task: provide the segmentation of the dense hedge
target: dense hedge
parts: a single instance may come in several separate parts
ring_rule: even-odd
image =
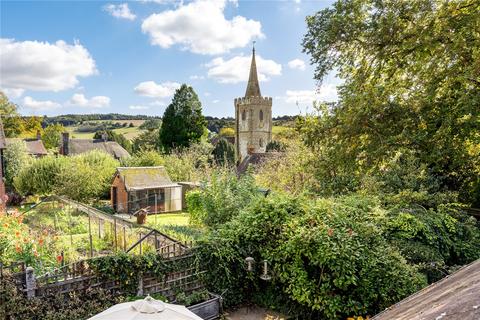
[[[299,197],[273,195],[244,209],[239,215],[212,232],[200,241],[200,257],[208,271],[206,281],[212,291],[221,292],[227,290],[225,304],[232,305],[252,301],[271,308],[280,309],[302,318],[339,319],[355,315],[372,315],[427,285],[427,280],[436,280],[438,276],[425,264],[436,261],[452,268],[480,257],[479,229],[474,222],[454,206],[447,206],[421,212],[411,212],[406,220],[406,212],[383,209],[377,199],[359,195],[315,200]],[[259,279],[264,258],[269,261],[272,280],[267,283]],[[256,259],[256,271],[252,274],[247,273],[245,259],[248,255]],[[415,256],[427,247],[432,256]],[[402,245],[401,241],[408,242],[409,246]]]

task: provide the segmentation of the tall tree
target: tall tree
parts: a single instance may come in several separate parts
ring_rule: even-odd
[[[21,134],[25,129],[25,125],[17,110],[17,106],[13,103],[9,101],[7,97],[4,93],[0,91],[0,115],[2,119],[4,127],[4,132],[7,137],[15,137]]]
[[[173,100],[167,108],[163,116],[162,126],[160,130],[160,141],[162,145],[167,151],[177,147],[188,147],[191,143],[198,142],[206,129],[206,122],[202,114],[201,104],[196,93],[192,87],[183,84],[180,88],[176,90]]]
[[[22,169],[28,166],[31,161],[31,158],[28,154],[26,143],[22,140],[18,140],[10,143],[4,152],[5,170],[5,181],[8,188],[12,188],[13,184],[13,180],[19,173]]]
[[[480,2],[473,0],[448,1],[439,0],[382,1],[366,0],[339,0],[333,6],[307,18],[308,31],[303,40],[304,51],[310,54],[312,63],[316,66],[315,78],[320,81],[333,69],[346,81],[339,89],[339,103],[334,109],[324,110],[323,117],[307,120],[304,132],[307,143],[323,151],[323,155],[328,153],[342,158],[335,170],[339,172],[347,170],[346,166],[351,166],[350,172],[359,172],[377,167],[400,148],[412,149],[423,163],[427,164],[429,170],[442,177],[445,187],[456,190],[471,191],[477,182],[480,171],[479,112],[480,92]]]
[[[60,147],[61,139],[61,134],[66,130],[62,124],[58,123],[54,124],[51,124],[46,127],[42,135],[42,140],[44,144],[47,149],[55,149],[59,147]]]
[[[215,147],[212,152],[215,160],[217,164],[222,165],[229,166],[235,164],[235,149],[233,145],[225,139],[226,138],[221,137],[215,146]]]

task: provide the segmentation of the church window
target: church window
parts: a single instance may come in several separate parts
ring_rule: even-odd
[[[263,110],[260,110],[259,113],[259,120],[262,121],[263,121],[264,115],[263,114]]]
[[[246,119],[246,112],[247,111],[243,110],[242,115],[242,121],[245,121]]]

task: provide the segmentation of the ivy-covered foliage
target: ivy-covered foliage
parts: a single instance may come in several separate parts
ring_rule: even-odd
[[[467,263],[480,257],[479,243],[480,231],[474,220],[463,213],[458,207],[447,205],[420,212],[403,213],[396,208],[385,209],[377,198],[357,194],[334,198],[313,199],[275,194],[245,207],[235,216],[199,241],[200,261],[208,271],[206,281],[211,291],[218,292],[226,291],[226,304],[230,305],[252,300],[271,308],[278,308],[304,319],[308,318],[339,319],[354,315],[372,315],[425,286],[428,280],[433,281],[438,279],[438,275],[426,264],[431,263],[451,268]],[[272,282],[263,282],[258,277],[262,270],[263,259],[268,260]],[[249,255],[257,261],[254,273],[247,273],[245,259]]]
[[[6,274],[1,278],[0,293],[0,319],[30,320],[58,320],[87,319],[124,300],[123,296],[114,296],[108,292],[99,288],[88,288],[80,294],[74,294],[50,296],[39,298],[26,299],[24,293],[18,290],[14,280]]]
[[[396,246],[408,261],[419,266],[421,271],[427,275],[429,282],[434,282],[449,274],[453,270],[476,259],[480,258],[480,231],[479,224],[476,219],[463,213],[461,206],[454,204],[439,205],[436,209],[426,209],[421,207],[399,210],[390,210],[388,219],[385,224],[385,233],[389,241]]]
[[[148,253],[141,255],[133,255],[125,253],[101,257],[89,260],[89,266],[106,279],[115,280],[119,282],[122,290],[125,294],[136,295],[138,287],[138,281],[143,274],[150,274],[162,278],[169,272],[181,271],[195,266],[194,257],[190,258],[173,260],[168,262],[160,255],[153,253]]]

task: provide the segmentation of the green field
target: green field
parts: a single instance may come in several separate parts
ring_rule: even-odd
[[[138,129],[138,125],[134,127],[127,127],[115,129],[112,131],[118,134],[123,134],[127,139],[132,140],[146,130],[144,130]],[[77,130],[78,126],[69,126],[65,128],[70,132],[71,136],[71,138],[82,139],[93,139],[94,133],[92,132],[78,132]],[[139,121],[144,121],[142,120],[136,120]]]

